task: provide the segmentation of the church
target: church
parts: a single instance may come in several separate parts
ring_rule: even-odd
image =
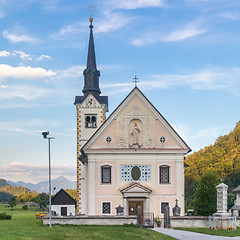
[[[84,79],[83,95],[75,97],[75,102],[77,118],[77,213],[85,216],[96,215],[116,215],[116,209],[120,204],[124,210],[124,215],[136,215],[137,206],[141,206],[142,212],[146,213],[153,212],[155,216],[163,216],[166,206],[170,207],[170,215],[172,215],[172,209],[175,205],[176,199],[181,210],[181,215],[184,216],[184,156],[192,150],[189,147],[166,120],[141,91],[136,85],[132,90],[106,120],[105,118],[108,111],[108,96],[101,96],[101,91],[99,85],[100,72],[97,68],[93,35],[93,18],[90,16],[90,32],[88,49],[87,64],[86,68],[83,73]]]

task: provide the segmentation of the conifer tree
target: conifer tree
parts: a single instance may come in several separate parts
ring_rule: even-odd
[[[203,216],[207,216],[211,215],[216,212],[217,208],[217,192],[216,187],[219,181],[218,180],[215,172],[213,171],[208,171],[203,174],[199,179],[194,193],[194,202],[193,200],[194,206],[194,211],[195,211],[197,215]]]

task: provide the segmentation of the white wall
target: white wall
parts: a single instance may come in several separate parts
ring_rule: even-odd
[[[52,205],[51,208],[52,211],[55,211],[58,216],[61,216],[61,207],[67,207],[67,213],[68,217],[70,215],[75,215],[75,205]]]

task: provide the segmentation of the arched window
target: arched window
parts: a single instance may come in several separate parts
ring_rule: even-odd
[[[86,116],[86,122],[85,127],[88,128],[90,123],[90,116]]]
[[[96,127],[96,117],[94,116],[93,115],[91,120],[92,124],[92,127]]]
[[[169,173],[170,167],[166,165],[163,165],[159,167],[159,181],[160,185],[162,183],[170,183]]]
[[[88,115],[86,115],[85,118],[85,127],[88,128],[96,128],[97,126],[97,120],[96,115],[90,114]]]

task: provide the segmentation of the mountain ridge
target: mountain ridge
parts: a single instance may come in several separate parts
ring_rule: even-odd
[[[45,192],[45,193],[49,192],[48,182],[49,182],[48,180],[39,182],[35,184],[27,182],[29,183],[22,181],[13,182],[15,181],[6,180],[7,184],[11,186],[19,186],[28,188],[31,191],[35,191],[39,193]],[[75,181],[71,181],[66,178],[62,176],[52,180],[52,188],[55,188],[54,193],[55,193],[61,189],[61,188],[66,189],[76,189],[76,183]],[[53,192],[53,189],[52,190]]]

